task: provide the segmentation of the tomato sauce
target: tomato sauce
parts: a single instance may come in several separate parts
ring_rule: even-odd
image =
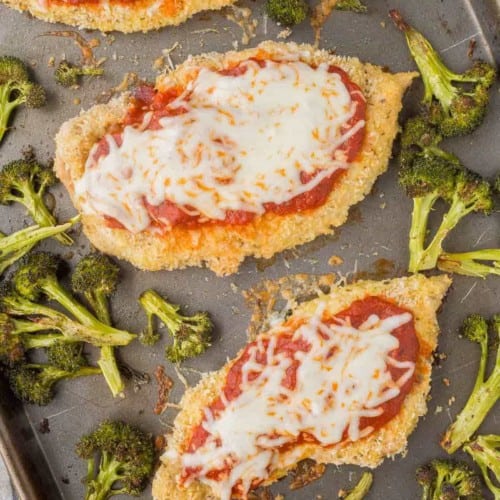
[[[113,131],[113,137],[120,146],[122,132],[125,126],[137,126],[143,122],[149,113],[146,129],[155,130],[161,128],[160,120],[164,117],[178,115],[188,111],[182,107],[168,107],[185,89],[178,87],[173,87],[160,91],[155,90],[152,86],[142,85],[135,90],[126,115],[118,131]],[[256,213],[234,210],[228,210],[223,220],[206,219],[199,215],[194,215],[192,207],[180,207],[168,200],[154,207],[144,199],[144,204],[152,221],[152,226],[158,229],[170,230],[173,226],[194,227],[207,224],[228,225],[240,225],[249,223],[256,218]],[[345,169],[338,169],[308,191],[298,195],[283,203],[264,203],[264,211],[282,215],[297,213],[317,208],[324,204],[337,183],[345,173]],[[356,110],[352,117],[342,126],[340,133],[344,134],[360,121],[365,119],[366,103],[360,88],[352,82],[343,70],[335,66],[330,66],[328,72],[338,74],[350,93],[352,101],[356,104]],[[333,152],[332,157],[342,152],[342,159],[348,162],[354,161],[361,148],[365,133],[364,125]],[[226,76],[240,76],[248,70],[243,61],[218,72]],[[98,143],[93,155],[94,162],[109,153],[108,139],[104,138]],[[301,183],[306,184],[319,172],[308,174],[301,172]],[[106,217],[106,224],[111,227],[123,227],[118,221],[114,221],[111,217]],[[252,58],[256,62],[263,68],[268,59]]]
[[[349,318],[351,325],[356,328],[360,326],[372,315],[376,315],[381,319],[402,314],[408,311],[385,299],[377,296],[369,296],[363,299],[355,301],[346,309],[329,318],[323,318],[324,323],[331,324]],[[400,346],[389,353],[392,358],[400,362],[409,361],[416,363],[419,351],[419,344],[413,320],[391,331],[392,335],[398,339]],[[360,419],[360,430],[369,426],[376,430],[382,427],[399,413],[402,403],[413,385],[415,374],[400,388],[400,394],[379,406],[383,411],[380,416]],[[223,391],[225,397],[229,402],[237,398],[241,393],[243,367],[249,358],[250,349],[256,342],[249,344],[228,371]],[[275,348],[275,353],[284,353],[290,356],[299,351],[308,352],[311,346],[302,338],[293,339],[293,332],[280,335]],[[186,452],[190,454],[202,446],[210,435],[200,423],[194,429],[186,446]],[[295,360],[288,369],[282,385],[291,390],[296,386],[296,374],[299,367],[299,362]],[[278,450],[283,452],[306,442],[318,442],[311,434],[301,433],[294,443],[289,443]],[[215,420],[225,407],[220,396],[209,405]],[[388,369],[393,380],[397,381],[406,371],[387,364]],[[265,351],[269,341],[263,340],[263,349],[256,357],[256,362],[264,365],[266,361]],[[183,480],[196,475],[196,470],[187,468],[182,476]],[[254,380],[260,375],[251,372],[248,379]],[[225,474],[228,470],[214,471],[214,476]],[[294,332],[301,324],[289,325]],[[344,441],[347,442],[347,428],[344,432]]]

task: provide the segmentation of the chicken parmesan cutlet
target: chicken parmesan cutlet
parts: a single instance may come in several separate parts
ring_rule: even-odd
[[[233,274],[246,256],[268,258],[280,251],[310,241],[345,222],[350,206],[360,201],[371,189],[378,175],[386,170],[398,124],[397,120],[403,94],[415,74],[411,73],[391,74],[357,59],[340,57],[302,45],[267,42],[252,50],[191,57],[170,74],[159,77],[155,87],[143,86],[104,105],[97,105],[63,125],[56,138],[55,171],[69,191],[76,208],[82,213],[84,230],[92,243],[103,252],[121,257],[146,270],[173,269],[205,264],[219,275]]]
[[[351,285],[334,287],[328,294],[298,305],[291,314],[260,334],[220,370],[205,375],[197,386],[187,390],[180,404],[181,410],[175,420],[173,434],[166,437],[168,445],[153,484],[153,495],[156,500],[188,500],[246,498],[251,489],[277,481],[303,459],[309,458],[321,463],[346,464],[375,467],[386,457],[405,452],[408,438],[420,417],[426,413],[426,400],[430,385],[432,353],[437,344],[438,327],[436,313],[450,284],[446,275],[429,278],[418,275],[381,282],[361,281]]]

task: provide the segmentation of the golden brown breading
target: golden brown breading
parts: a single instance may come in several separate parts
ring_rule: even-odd
[[[287,44],[265,42],[257,48],[223,54],[213,53],[190,58],[170,74],[158,78],[157,87],[161,89],[186,82],[190,74],[201,66],[219,69],[251,57],[263,51],[278,60],[295,53],[302,61],[315,65],[325,62],[341,67],[362,90],[367,101],[366,122],[366,135],[359,155],[338,182],[324,205],[299,213],[280,215],[270,212],[256,218],[251,222],[240,226],[206,225],[194,228],[175,227],[164,236],[147,231],[135,234],[123,229],[113,229],[106,226],[101,216],[83,214],[84,231],[92,243],[103,252],[128,260],[138,267],[147,270],[174,269],[205,264],[219,275],[233,274],[246,256],[269,258],[278,252],[312,240],[319,235],[333,233],[333,229],[346,221],[349,207],[363,199],[370,191],[377,177],[386,170],[394,138],[398,130],[398,115],[403,94],[416,73],[391,74],[374,65],[361,63],[358,59],[335,56],[307,45]],[[83,175],[85,163],[92,145],[102,137],[113,123],[119,122],[125,113],[128,96],[124,95],[105,105],[96,106],[64,124],[56,137],[55,170],[73,197],[73,182]]]
[[[297,461],[310,457],[320,463],[353,464],[372,468],[378,466],[383,459],[406,451],[407,439],[415,427],[419,417],[427,412],[426,398],[430,388],[431,370],[431,354],[437,345],[438,325],[436,319],[436,313],[451,282],[448,276],[444,275],[428,278],[418,274],[410,277],[378,282],[374,281],[361,281],[351,285],[334,287],[329,294],[298,306],[296,312],[307,311],[311,313],[315,311],[320,300],[326,302],[326,310],[333,315],[346,308],[354,301],[369,295],[381,296],[395,301],[398,305],[411,311],[414,315],[415,327],[420,346],[419,356],[417,361],[415,382],[405,399],[400,412],[390,421],[367,437],[345,445],[327,449],[315,444],[303,445],[301,457]],[[207,374],[196,387],[187,390],[180,404],[182,409],[175,420],[173,435],[168,437],[168,448],[178,450],[191,429],[200,423],[202,411],[219,393],[230,365],[226,364],[221,370]],[[192,500],[215,499],[207,486],[197,481],[184,490],[177,485],[176,476],[180,470],[180,464],[163,457],[163,462],[155,477],[153,484],[153,495],[156,500]],[[273,471],[266,484],[270,484],[286,474],[288,470]]]
[[[196,13],[205,10],[216,10],[233,3],[236,0],[136,0],[132,2],[106,2],[94,3],[90,2],[77,5],[62,0],[56,1],[48,0],[0,0],[14,9],[21,11],[28,11],[35,17],[50,22],[57,22],[89,29],[97,29],[105,32],[114,30],[126,33],[151,30],[170,25],[178,25]]]

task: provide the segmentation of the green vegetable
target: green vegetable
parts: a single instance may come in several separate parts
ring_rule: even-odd
[[[92,253],[81,259],[77,265],[72,276],[72,288],[74,292],[82,294],[91,306],[99,320],[106,324],[111,325],[111,319],[109,309],[109,298],[116,290],[119,280],[119,267],[107,256],[97,253]],[[122,395],[125,387],[112,346],[103,346],[98,364],[114,397]]]
[[[54,74],[56,82],[61,85],[67,87],[78,85],[81,76],[101,76],[105,71],[101,68],[86,66],[80,67],[72,64],[65,60],[62,60],[58,65]]]
[[[431,122],[435,124],[444,136],[452,136],[469,134],[481,124],[486,113],[489,100],[488,90],[496,80],[496,72],[494,67],[484,61],[476,61],[471,68],[462,74],[455,73],[447,68],[438,54],[424,36],[405,22],[399,12],[395,9],[390,11],[390,15],[398,28],[405,34],[409,49],[420,71],[425,88],[423,103],[427,110]]]
[[[0,56],[0,143],[3,138],[7,130],[10,117],[14,110],[19,106],[23,104],[30,108],[37,108],[44,105],[46,98],[44,89],[39,85],[31,81],[27,68],[23,62],[18,58],[10,56]]]
[[[488,487],[493,495],[495,500],[500,500],[500,435],[485,435],[479,436],[471,442],[467,443],[464,447],[465,451],[470,454],[481,470],[485,481]]]
[[[124,494],[138,496],[145,487],[149,477],[153,474],[155,453],[151,436],[137,428],[122,422],[104,421],[96,430],[80,439],[76,446],[76,453],[81,458],[87,460],[88,471],[86,479],[86,491],[85,500],[106,500],[113,496]]]
[[[481,278],[485,278],[490,275],[500,275],[500,249],[483,249],[469,252],[457,253],[451,253],[443,252],[439,257],[437,266],[441,271],[477,277]],[[484,262],[491,262],[490,264]]]
[[[362,500],[367,494],[370,489],[373,482],[373,474],[370,472],[364,472],[360,480],[355,487],[340,497],[344,500]]]
[[[58,226],[48,227],[41,227],[37,225],[31,226],[8,235],[0,234],[0,276],[9,267],[24,256],[27,253],[39,242],[47,238],[54,236],[67,230],[80,220],[80,215],[66,223]]]
[[[179,313],[180,306],[171,304],[153,290],[146,290],[138,300],[148,316],[148,331],[146,335],[146,339],[157,338],[153,330],[152,319],[154,315],[165,325],[173,337],[174,343],[166,348],[166,357],[173,362],[181,362],[188,358],[196,356],[204,352],[210,345],[210,333],[214,327],[207,312],[199,312],[192,316],[184,316]]]
[[[368,10],[366,6],[359,0],[339,0],[335,5],[335,9],[343,11],[349,11],[359,13],[364,13]]]
[[[409,240],[409,248],[410,254],[409,271],[414,272],[435,268],[439,257],[443,252],[442,244],[445,238],[465,216],[472,212],[490,213],[493,207],[492,189],[489,183],[477,174],[462,166],[458,158],[444,151],[437,146],[440,138],[435,129],[424,117],[418,116],[407,121],[402,134],[401,143],[399,182],[413,200],[413,209]],[[436,232],[427,247],[425,243],[428,231],[428,219],[437,199],[442,199],[450,205]]]
[[[497,350],[495,363],[489,377],[485,376],[489,352],[488,339],[488,324],[482,316],[475,314],[466,319],[463,326],[463,333],[468,339],[478,343],[481,348],[481,358],[474,387],[464,407],[446,432],[441,441],[441,445],[449,454],[457,451],[477,430],[486,416],[496,403],[500,395],[500,349]],[[500,314],[493,317],[492,326],[495,332],[495,340],[497,344],[500,339]]]
[[[46,405],[54,398],[54,386],[62,380],[100,374],[100,369],[88,366],[82,367],[70,372],[48,365],[38,364],[20,363],[7,370],[10,387],[18,398],[25,402],[35,404],[42,406]]]
[[[266,12],[271,19],[285,26],[293,26],[303,22],[306,18],[310,9],[308,3],[304,0],[267,0],[266,5]]]
[[[19,160],[8,163],[0,172],[0,203],[5,205],[15,202],[22,203],[36,224],[43,227],[51,227],[56,226],[57,222],[55,218],[44,203],[44,196],[46,189],[56,183],[57,179],[51,168],[44,166],[33,160]],[[74,242],[66,233],[57,233],[54,237],[61,243],[65,245],[70,245]]]
[[[456,461],[449,460],[435,459],[429,463],[418,468],[416,472],[416,476],[417,482],[422,486],[422,500],[450,500],[454,499],[481,500],[483,498],[480,478],[465,463]]]

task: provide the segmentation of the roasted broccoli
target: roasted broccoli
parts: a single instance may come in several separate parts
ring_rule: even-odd
[[[61,340],[53,342],[46,348],[48,361],[50,365],[65,371],[74,372],[83,367],[87,366],[88,362],[83,352],[84,344],[80,342],[76,342],[74,343],[65,341],[64,338]]]
[[[439,257],[437,265],[438,269],[446,272],[472,276],[481,278],[485,278],[490,275],[500,275],[500,249],[483,249],[469,252],[457,253],[453,253],[443,252]]]
[[[0,276],[9,267],[31,250],[38,242],[63,232],[67,230],[80,220],[80,215],[66,223],[58,226],[48,227],[41,227],[37,225],[31,226],[8,235],[0,234]]]
[[[363,13],[367,12],[367,7],[359,0],[338,0],[335,5],[335,9],[343,11],[349,11],[359,13]]]
[[[144,489],[149,478],[153,472],[155,453],[152,437],[137,428],[122,422],[110,421],[103,421],[96,430],[80,439],[76,446],[76,453],[81,458],[87,460],[86,495],[85,500],[105,500],[116,495],[126,494],[136,496]]]
[[[342,494],[339,498],[346,500],[362,500],[366,496],[368,492],[371,487],[373,480],[373,474],[370,472],[364,472],[360,480],[354,488]]]
[[[111,319],[109,309],[109,297],[115,292],[119,279],[119,267],[107,256],[97,253],[92,253],[81,259],[75,268],[72,277],[72,288],[74,292],[82,294],[90,304],[98,319],[104,323],[111,325]],[[98,364],[101,369],[109,387],[115,397],[123,393],[124,385],[112,346],[103,346]]]
[[[23,401],[28,403],[37,404],[41,406],[46,405],[53,399],[54,393],[54,387],[56,383],[65,379],[77,378],[83,376],[96,375],[101,373],[99,368],[88,366],[81,367],[73,371],[66,371],[50,365],[23,363],[18,363],[7,370],[7,374],[11,388],[16,396]]]
[[[66,337],[60,333],[47,331],[47,326],[42,322],[40,323],[35,320],[28,320],[12,317],[5,313],[0,312],[0,363],[6,365],[10,365],[23,359],[25,352],[34,349],[52,346],[57,343],[66,342],[72,342],[71,338]]]
[[[87,66],[80,67],[72,64],[65,60],[62,60],[57,67],[54,74],[56,82],[61,85],[67,87],[78,85],[80,76],[98,76],[103,74],[104,72],[102,68]]]
[[[409,242],[410,257],[409,272],[415,272],[436,267],[438,258],[443,251],[442,244],[445,238],[464,216],[475,211],[489,214],[493,207],[492,189],[489,183],[477,174],[463,167],[457,157],[444,151],[437,146],[439,139],[433,126],[422,116],[409,119],[402,133],[400,158],[402,166],[399,173],[399,182],[413,200],[413,208]],[[436,202],[440,197],[450,205],[428,247],[425,246],[428,217]]]
[[[480,477],[471,470],[466,463],[449,460],[435,459],[429,463],[418,468],[416,472],[416,479],[422,488],[422,500],[448,500],[459,499],[480,500],[483,498]]]
[[[57,277],[57,273],[60,263],[59,258],[46,252],[36,252],[27,255],[21,260],[20,264],[12,276],[12,281],[18,294],[26,300],[36,302],[43,295],[57,302],[76,318],[79,323],[93,333],[85,340],[97,346],[106,345],[128,345],[136,336],[132,334],[115,328],[100,321],[86,308],[73,297],[60,283]]]
[[[483,435],[478,437],[464,446],[464,450],[469,453],[480,468],[482,472],[485,482],[493,495],[495,500],[500,500],[500,435]],[[493,476],[494,480],[490,477]]]
[[[266,11],[269,17],[279,24],[286,26],[293,26],[299,24],[305,20],[310,9],[308,3],[304,0],[267,0],[266,5]]]
[[[494,67],[484,61],[476,61],[471,68],[462,74],[454,73],[447,68],[437,53],[425,37],[404,21],[397,10],[391,10],[390,15],[398,28],[405,33],[406,39],[411,53],[420,71],[425,88],[423,102],[428,112],[429,118],[439,129],[444,136],[451,136],[468,134],[478,127],[482,122],[486,113],[489,100],[488,90],[493,84],[496,78],[496,72]],[[460,86],[456,83],[465,84],[465,86]]]
[[[43,87],[31,81],[27,68],[23,62],[16,57],[8,56],[2,56],[0,59],[0,143],[3,138],[8,128],[9,119],[14,109],[23,104],[30,108],[38,108],[45,104],[46,97]]]
[[[488,324],[482,316],[475,314],[466,318],[463,327],[463,333],[470,340],[479,343],[481,350],[481,357],[475,384],[465,405],[452,424],[447,430],[441,441],[441,445],[448,453],[452,453],[459,449],[473,434],[479,427],[500,396],[500,348],[497,348],[495,365],[490,375],[486,379],[486,370],[488,358]],[[492,326],[495,332],[495,340],[497,344],[500,339],[500,315],[495,315],[492,321]]]
[[[192,316],[184,316],[179,313],[180,306],[171,304],[159,295],[154,290],[148,290],[143,293],[139,299],[140,304],[144,309],[148,317],[148,325],[152,325],[152,317],[155,316],[162,321],[173,337],[174,344],[166,348],[166,357],[173,362],[180,362],[190,357],[196,356],[204,352],[210,345],[210,335],[213,325],[207,312],[199,312]],[[153,335],[150,331],[150,336]]]
[[[73,320],[63,313],[50,307],[37,303],[22,296],[15,291],[9,282],[5,282],[0,285],[0,311],[17,320],[23,320],[26,322],[31,322],[38,326],[37,330],[44,330],[61,332],[68,340],[75,341],[81,341],[90,343],[95,346],[110,345],[128,345],[136,336],[125,331],[114,329],[102,324],[89,326]]]
[[[50,212],[44,202],[44,196],[46,189],[56,183],[57,179],[51,168],[44,166],[33,160],[23,160],[12,161],[4,167],[0,172],[0,204],[9,204],[13,202],[18,202],[25,206],[28,212],[36,224],[45,227],[55,226],[57,222],[55,218]],[[54,236],[61,244],[70,245],[74,242],[67,234],[61,233]]]

